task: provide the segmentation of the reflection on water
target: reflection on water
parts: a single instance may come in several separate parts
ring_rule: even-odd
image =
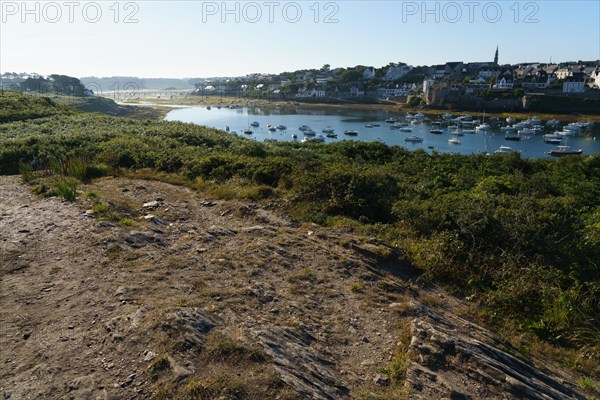
[[[380,110],[307,109],[297,108],[274,109],[270,108],[225,108],[208,110],[204,106],[172,110],[164,119],[174,121],[189,122],[225,130],[228,126],[230,134],[237,134],[253,140],[292,141],[294,134],[300,140],[304,139],[305,133],[298,128],[302,125],[308,125],[316,134],[325,136],[322,129],[334,129],[337,138],[325,137],[325,142],[332,142],[342,140],[369,141],[378,141],[391,145],[398,145],[410,149],[423,149],[429,152],[433,151],[469,154],[494,151],[503,146],[507,146],[527,157],[547,157],[546,152],[557,148],[556,144],[544,143],[543,134],[553,132],[557,129],[547,129],[537,134],[528,133],[521,135],[520,141],[506,141],[504,133],[495,125],[490,132],[465,133],[461,136],[452,135],[448,128],[444,126],[442,134],[435,134],[430,131],[440,126],[431,126],[431,122],[440,118],[436,116],[430,116],[431,121],[417,124],[409,124],[404,131],[393,129],[384,120],[390,117],[396,118],[400,121],[404,120],[404,115]],[[584,154],[600,153],[600,140],[596,140],[600,127],[594,126],[594,138],[588,133],[584,135],[564,137],[563,144],[575,149],[583,149]],[[422,138],[423,142],[406,142],[405,139],[410,136]],[[276,126],[283,125],[288,129],[268,131],[268,125]],[[348,130],[354,130],[359,132],[357,136],[348,136],[343,133]],[[253,130],[251,135],[247,135],[242,132],[249,129]],[[458,139],[458,143],[448,143],[451,138]],[[259,123],[258,127],[249,126],[254,121]],[[366,127],[367,123],[380,126]]]

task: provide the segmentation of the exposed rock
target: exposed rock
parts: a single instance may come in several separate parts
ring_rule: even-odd
[[[145,209],[154,209],[159,207],[160,206],[160,202],[156,200],[154,200],[143,204],[142,208],[143,207]]]
[[[242,325],[243,334],[251,340],[259,342],[263,346],[265,353],[271,357],[275,367],[282,380],[303,396],[313,399],[339,399],[347,393],[339,384],[334,372],[334,362],[321,352],[311,345],[316,340],[308,331],[306,327],[302,326],[298,330],[290,327],[283,328],[271,325],[264,326],[254,322],[247,322]]]
[[[224,236],[233,236],[237,233],[236,232],[230,229],[225,228],[214,225],[212,225],[207,229],[207,233],[215,237]]]
[[[124,240],[128,245],[134,248],[140,248],[145,246],[149,244],[153,244],[164,245],[163,240],[159,237],[150,232],[138,232],[134,231],[129,233],[129,234]]]
[[[411,322],[412,338],[409,349],[412,362],[407,372],[407,383],[415,393],[414,399],[452,398],[476,398],[493,397],[502,392],[504,399],[584,399],[575,391],[511,354],[516,352],[510,345],[499,340],[488,331],[461,318],[449,314],[442,316],[422,307],[418,317]]]
[[[173,309],[168,312],[162,325],[162,329],[166,331],[170,336],[172,341],[177,344],[177,348],[181,351],[186,351],[192,348],[204,346],[205,342],[205,338],[206,334],[216,327],[220,320],[219,318],[213,315],[196,308],[184,307]]]

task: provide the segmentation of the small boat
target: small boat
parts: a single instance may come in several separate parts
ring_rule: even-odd
[[[464,135],[463,131],[459,130],[456,130],[451,132],[451,135],[458,136],[464,136]]]
[[[355,130],[347,130],[343,132],[345,133],[344,134],[351,136],[357,136],[359,132]]]
[[[305,137],[306,136],[315,136],[316,134],[317,133],[313,130],[309,128],[303,131]]]
[[[552,150],[545,153],[549,155],[559,157],[569,155],[579,155],[583,153],[583,149],[576,150],[572,150],[571,151],[570,146],[558,146],[557,150]]]
[[[304,125],[304,124],[300,126],[299,129],[299,130],[304,131],[309,129],[311,128],[307,125]]]
[[[372,127],[380,127],[380,124],[378,123],[374,123],[370,124],[374,126]]]
[[[243,132],[244,134],[251,135],[253,134],[253,131],[250,129],[245,129]]]
[[[556,133],[561,136],[575,136],[577,132],[568,130],[564,130]]]
[[[569,131],[577,133],[581,130],[581,126],[579,124],[573,123],[571,123],[563,127],[563,131]]]
[[[418,136],[413,135],[405,138],[405,142],[411,142],[415,143],[419,142],[423,142],[423,138]]]
[[[387,123],[393,123],[397,122],[397,119],[395,118],[389,118],[384,121]]]
[[[481,131],[488,131],[492,128],[487,123],[483,123],[479,125],[474,129],[478,132]]]
[[[456,130],[460,128],[456,125],[451,125],[447,127],[449,128],[447,129],[452,130]]]
[[[276,127],[269,125],[267,127],[268,131],[272,132],[276,131]]]
[[[557,134],[559,133],[556,133],[552,134],[548,134],[544,135],[544,142],[550,144],[558,144],[562,143],[563,139],[563,137],[559,135]]]
[[[404,122],[397,122],[390,125],[390,129],[398,129],[409,126],[408,125],[408,123]]]
[[[460,140],[457,138],[452,138],[448,140],[449,145],[450,144],[454,144],[458,145],[461,144]]]
[[[412,132],[412,128],[408,127],[402,127],[398,129],[402,132]]]
[[[560,138],[548,138],[544,140],[546,142],[544,143],[553,144],[557,144],[557,145],[562,143],[562,139]]]
[[[321,143],[325,142],[325,137],[322,135],[318,135],[318,136],[307,138],[309,137],[305,137],[301,142],[303,143],[310,142],[314,142]]]
[[[493,153],[509,153],[516,152],[515,150],[508,146],[501,146]]]
[[[559,120],[553,119],[546,121],[546,126],[553,127],[555,127],[559,125],[560,124]]]
[[[536,132],[535,131],[529,128],[523,128],[525,129],[518,130],[518,134],[521,135],[532,135]]]
[[[373,124],[369,123],[370,124],[366,124],[365,127],[368,128],[372,128],[375,126]]]
[[[452,118],[453,115],[450,113],[444,113],[442,116],[443,119],[447,120],[451,118]]]
[[[475,130],[471,129],[463,129],[462,132],[468,134],[475,134],[476,132]]]
[[[326,137],[331,138],[337,138],[337,134],[333,132],[330,132],[326,134]]]
[[[276,129],[281,130],[285,130],[288,128],[284,125],[281,125],[281,124],[277,126]]]
[[[228,126],[226,126],[225,129],[225,131],[229,132],[230,131],[230,127]]]
[[[420,119],[424,118],[426,116],[422,113],[420,112],[414,115],[416,116],[413,117]]]
[[[209,106],[206,107],[207,110],[211,110],[211,107]]]
[[[500,127],[501,132],[502,131],[513,131],[517,129],[511,125],[508,126],[506,126]]]
[[[514,124],[516,121],[517,120],[513,117],[507,117],[506,120],[507,124]]]
[[[277,139],[271,138],[265,138],[264,141],[266,143],[273,143],[278,141]]]
[[[521,139],[521,137],[519,133],[515,134],[516,133],[507,133],[505,136],[505,140],[512,141],[520,141]]]
[[[293,140],[295,140],[299,137],[295,134],[291,134],[293,135],[291,136]]]
[[[429,133],[436,134],[443,134],[443,130],[441,129],[433,129],[429,131],[431,132]]]
[[[411,124],[416,125],[420,124],[421,123],[420,120],[416,119],[413,119],[411,122]]]
[[[334,129],[329,127],[327,128],[322,129],[322,133],[324,133],[329,134],[334,133]]]
[[[259,122],[255,121],[253,121],[250,125],[253,127],[257,127],[259,126]]]

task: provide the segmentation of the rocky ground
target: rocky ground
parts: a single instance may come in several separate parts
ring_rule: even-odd
[[[158,398],[241,399],[482,399],[582,399],[573,378],[547,366],[543,372],[485,329],[466,320],[471,305],[435,289],[425,290],[411,283],[411,272],[393,249],[378,241],[352,232],[294,223],[271,209],[271,205],[237,201],[211,201],[183,187],[159,182],[107,177],[81,189],[88,192],[73,203],[35,196],[17,177],[0,177],[0,395],[7,399],[135,399]],[[101,214],[97,206],[102,203],[115,215]]]

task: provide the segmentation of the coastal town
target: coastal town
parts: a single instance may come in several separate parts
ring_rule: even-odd
[[[292,100],[314,102],[343,102],[368,103],[386,101],[415,105],[440,106],[456,103],[461,109],[489,100],[495,100],[487,108],[499,108],[514,109],[522,106],[523,96],[567,97],[577,99],[600,99],[600,60],[554,63],[543,63],[537,62],[513,64],[500,64],[498,47],[492,61],[482,62],[465,62],[459,61],[429,66],[414,66],[403,63],[390,63],[384,67],[358,66],[351,68],[332,68],[327,64],[320,68],[273,74],[250,74],[243,77],[204,80],[195,84],[195,95],[213,95],[255,97],[277,100]]]

